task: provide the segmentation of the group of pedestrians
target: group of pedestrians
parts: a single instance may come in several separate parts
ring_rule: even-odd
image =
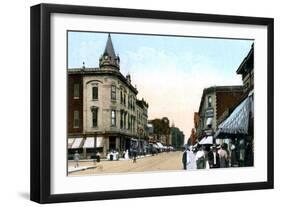
[[[219,146],[218,149],[215,145],[211,147],[209,151],[208,152],[202,144],[198,149],[199,150],[195,150],[191,147],[193,146],[187,147],[186,147],[183,153],[182,159],[183,167],[184,170],[199,169],[221,168],[224,168],[229,166],[228,159],[229,161],[229,154],[224,146]]]

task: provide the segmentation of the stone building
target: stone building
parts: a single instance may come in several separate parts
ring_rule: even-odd
[[[144,147],[145,143],[138,144],[145,139],[145,129],[144,127],[147,122],[147,114],[148,104],[143,100],[137,100],[138,90],[132,85],[130,75],[124,76],[120,71],[120,58],[115,53],[110,34],[109,33],[105,49],[99,60],[99,68],[87,68],[84,66],[81,68],[68,68],[68,151],[71,155],[75,149],[83,153],[84,158],[89,158],[94,152],[99,151],[104,157],[111,150],[123,151],[127,150],[131,151],[134,148]],[[144,133],[140,134],[139,126],[143,126]],[[79,97],[76,96],[79,90]]]

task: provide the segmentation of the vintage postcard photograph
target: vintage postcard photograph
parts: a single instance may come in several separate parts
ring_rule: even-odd
[[[67,135],[66,140],[67,156],[67,176],[79,176],[121,173],[132,173],[172,171],[181,171],[218,170],[229,168],[254,167],[254,39],[243,39],[185,36],[175,36],[151,34],[132,34],[92,31],[67,31]]]

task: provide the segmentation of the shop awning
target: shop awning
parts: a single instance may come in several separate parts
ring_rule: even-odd
[[[97,137],[96,140],[96,146],[97,148],[102,147],[103,147],[103,138],[101,137]]]
[[[73,143],[75,139],[73,138],[68,138],[68,149],[70,149],[71,148]]]
[[[159,149],[159,146],[157,144],[153,144],[153,147],[157,149]]]
[[[251,106],[253,105],[252,102],[253,102],[252,97],[253,96],[249,96],[239,104],[230,115],[230,116],[225,119],[218,127],[218,129],[215,135],[216,138],[220,138],[229,137],[235,135],[248,134],[249,118],[250,113],[251,109],[253,110]]]
[[[83,149],[84,148],[94,148],[95,144],[95,138],[91,137],[86,138],[86,141],[84,143]]]
[[[160,147],[158,148],[163,148],[165,147],[161,144],[163,143],[158,142],[156,144]]]
[[[200,140],[199,144],[202,145],[212,145],[213,143],[213,136],[206,136],[208,137],[204,137],[204,138]]]
[[[80,146],[82,142],[83,138],[75,138],[74,142],[73,143],[71,148],[74,149],[80,148]]]

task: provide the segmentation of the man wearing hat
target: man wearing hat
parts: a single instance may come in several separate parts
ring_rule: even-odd
[[[219,154],[218,153],[215,144],[213,147],[212,145],[210,152],[208,154],[208,159],[210,167],[211,168],[219,168],[220,166]]]

